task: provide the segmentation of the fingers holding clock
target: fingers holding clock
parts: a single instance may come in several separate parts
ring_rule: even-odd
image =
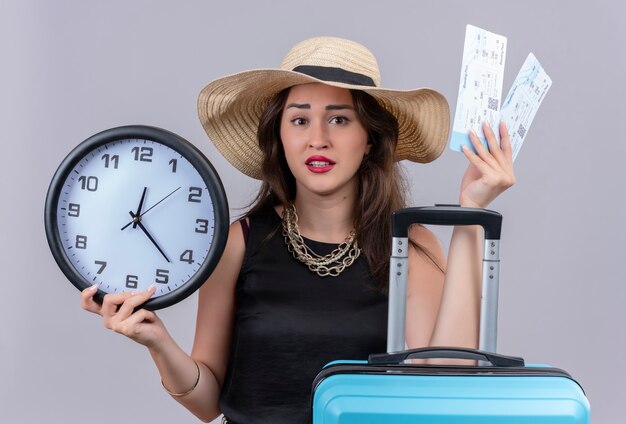
[[[122,334],[143,345],[150,347],[155,346],[165,333],[165,329],[163,324],[154,312],[143,309],[139,309],[126,319],[119,322],[114,330],[118,333]]]
[[[148,289],[143,291],[139,292],[134,291],[129,293],[130,297],[126,298],[122,304],[119,307],[116,314],[120,319],[124,319],[132,315],[135,310],[149,300],[156,291],[156,285],[153,283]]]
[[[87,311],[101,315],[101,310],[102,306],[94,300],[94,296],[97,292],[98,285],[95,284],[81,291],[81,307]]]
[[[156,292],[156,288],[153,284],[149,289],[141,292],[127,292],[105,295],[101,310],[105,327],[139,342],[143,344],[148,344],[154,339],[154,335],[150,336],[143,333],[144,325],[154,323],[158,321],[155,313],[144,309],[136,309],[148,300]]]
[[[106,327],[106,321],[110,319],[113,315],[117,314],[128,299],[132,298],[133,300],[128,302],[128,305],[134,305],[129,307],[132,314],[132,309],[137,307],[149,300],[156,290],[156,288],[154,284],[146,290],[142,292],[134,292],[126,291],[114,294],[108,294],[104,296],[102,303],[97,302],[94,298],[98,288],[98,284],[95,284],[81,291],[81,307],[90,312],[95,313],[104,317]]]
[[[115,330],[113,326],[115,322],[126,319],[132,314],[135,309],[150,299],[156,290],[155,285],[151,285],[147,290],[139,292],[133,291],[126,291],[119,293],[105,295],[102,302],[101,313],[104,319],[104,326],[110,329]]]
[[[104,326],[108,329],[114,330],[114,322],[115,316],[118,312],[122,305],[125,301],[133,296],[133,293],[125,291],[126,292],[111,294],[106,294],[103,299],[100,314],[102,315],[103,319]]]

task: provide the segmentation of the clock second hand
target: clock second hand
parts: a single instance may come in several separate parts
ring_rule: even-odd
[[[142,213],[138,213],[135,215],[140,218],[155,207],[162,202],[181,188],[181,186],[179,186],[179,187],[175,189],[152,206]],[[121,228],[122,231],[132,224],[136,222],[135,221],[134,219]],[[136,228],[135,224],[133,228]]]
[[[163,256],[167,261],[168,263],[171,262],[169,259],[160,247],[141,222],[141,216],[139,215],[135,215],[132,211],[128,211],[132,218],[133,216],[133,220],[132,222],[136,223],[149,239]]]

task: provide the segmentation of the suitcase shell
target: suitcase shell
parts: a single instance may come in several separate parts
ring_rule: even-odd
[[[335,361],[327,365],[318,375],[313,383],[312,402],[312,424],[394,424],[423,423],[428,424],[453,423],[569,424],[590,422],[590,406],[582,388],[566,371],[544,365],[525,365],[522,358],[508,357],[496,354],[497,308],[499,269],[499,247],[501,216],[491,211],[446,205],[442,206],[403,209],[393,214],[393,235],[389,290],[388,354],[370,355],[369,361]],[[407,256],[406,252],[408,228],[413,223],[448,225],[482,225],[485,231],[485,252],[483,262],[483,290],[482,294],[479,350],[439,347],[404,351],[405,310]],[[459,358],[479,360],[478,366],[428,365],[404,364],[408,358]]]
[[[313,424],[402,424],[415,423],[426,424],[455,423],[568,424],[589,423],[589,404],[581,387],[563,370],[542,366],[504,367],[479,366],[475,367],[417,365],[393,365],[379,366],[365,362],[333,363],[320,372],[314,383],[313,414]]]

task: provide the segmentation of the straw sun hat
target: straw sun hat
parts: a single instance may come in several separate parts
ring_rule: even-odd
[[[399,124],[399,135],[395,160],[407,159],[415,162],[426,163],[434,160],[441,154],[446,145],[450,123],[449,106],[443,95],[434,90],[426,88],[405,91],[380,88],[380,75],[376,59],[368,49],[353,41],[332,37],[318,37],[305,40],[295,45],[286,55],[279,69],[261,69],[242,72],[212,81],[201,90],[198,100],[198,109],[200,120],[208,136],[223,156],[235,167],[245,174],[256,179],[262,179],[261,168],[263,157],[256,138],[260,116],[273,97],[282,90],[295,85],[309,83],[322,83],[333,86],[364,91],[378,100],[380,104],[395,116]]]

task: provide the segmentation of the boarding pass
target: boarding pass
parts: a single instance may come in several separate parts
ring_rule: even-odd
[[[503,80],[505,64],[507,40],[505,37],[468,24],[466,31],[458,98],[450,145],[451,150],[461,151],[461,146],[466,145],[473,149],[468,138],[469,131],[474,130],[482,141],[487,146],[482,129],[482,122],[487,121],[494,129],[499,122]]]
[[[482,123],[488,121],[499,141],[498,127],[501,120],[505,123],[509,131],[513,161],[517,157],[529,128],[539,107],[551,85],[552,81],[534,55],[530,53],[515,80],[504,102],[500,107],[506,50],[506,38],[468,24],[466,34],[458,99],[450,145],[451,150],[460,151],[463,144],[474,150],[468,136],[469,131],[473,130],[487,148],[487,143],[482,130]]]
[[[512,147],[512,153],[514,161],[522,145],[527,132],[539,107],[552,83],[551,79],[546,73],[539,62],[534,55],[530,53],[523,65],[512,86],[501,108],[500,119],[505,122],[509,131],[509,135]]]

